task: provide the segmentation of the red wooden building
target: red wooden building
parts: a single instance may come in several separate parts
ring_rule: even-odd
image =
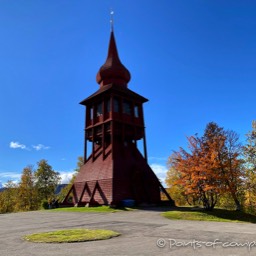
[[[72,193],[72,204],[77,205],[119,205],[125,200],[130,199],[135,200],[136,204],[156,204],[160,203],[160,192],[163,191],[167,194],[172,205],[174,203],[164,189],[147,162],[147,156],[145,130],[143,111],[143,103],[147,102],[147,99],[127,88],[128,83],[131,77],[130,73],[122,63],[119,58],[113,31],[111,31],[108,53],[106,61],[99,70],[96,77],[97,82],[100,86],[98,90],[80,103],[86,107],[85,135],[84,165],[81,168],[70,191],[62,204],[69,204],[68,199]],[[137,140],[143,140],[143,144],[144,150],[143,154],[137,149]],[[92,148],[92,152],[87,159],[87,142],[91,142]]]

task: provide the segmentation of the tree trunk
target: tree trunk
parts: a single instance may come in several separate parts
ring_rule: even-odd
[[[232,193],[231,193],[236,206],[236,211],[241,211],[241,205],[236,195]]]

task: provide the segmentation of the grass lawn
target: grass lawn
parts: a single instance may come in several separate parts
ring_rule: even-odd
[[[164,212],[162,215],[167,218],[175,220],[188,220],[207,221],[228,222],[245,222],[256,223],[256,216],[247,213],[236,211],[221,209],[214,209],[211,211],[205,211],[204,209],[187,207],[181,207],[179,208],[178,208],[173,211]]]
[[[99,230],[79,229],[74,229],[70,230],[62,230],[50,232],[38,233],[24,236],[23,239],[31,242],[44,243],[66,243],[83,242],[88,241],[103,240],[118,236],[120,235],[119,233],[109,230]]]
[[[47,210],[48,211],[55,212],[53,211],[60,212],[112,212],[110,213],[124,211],[130,211],[134,209],[130,208],[111,208],[108,206],[99,206],[97,207],[71,207],[59,208]]]

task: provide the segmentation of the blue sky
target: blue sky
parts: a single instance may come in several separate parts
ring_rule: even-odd
[[[202,134],[207,122],[214,121],[227,129],[232,129],[240,134],[241,142],[245,139],[244,135],[251,129],[251,122],[256,119],[255,99],[256,65],[256,1],[165,0],[159,1],[147,0],[103,0],[90,1],[86,0],[0,0],[0,116],[1,120],[0,133],[0,183],[4,184],[8,180],[18,180],[24,167],[35,164],[41,159],[47,159],[54,169],[62,174],[63,180],[67,180],[76,166],[77,157],[83,154],[84,107],[78,104],[82,100],[97,90],[96,73],[106,58],[110,33],[109,14],[112,7],[114,11],[114,30],[120,59],[133,75],[128,87],[150,100],[144,106],[149,163],[161,179],[165,177],[167,157],[180,146],[186,147],[186,136],[197,133]]]

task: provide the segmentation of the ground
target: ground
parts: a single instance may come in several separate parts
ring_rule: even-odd
[[[162,217],[161,213],[165,209],[146,209],[144,210],[126,211],[111,213],[94,213],[62,212],[44,211],[4,214],[0,215],[0,242],[1,240],[0,253],[1,256],[38,256],[59,255],[63,256],[102,255],[117,255],[121,256],[130,255],[202,255],[206,256],[211,255],[225,255],[229,256],[248,255],[256,255],[256,233],[255,224],[243,223],[213,222],[193,221],[171,220]],[[69,229],[72,228],[93,228],[108,229],[116,231],[122,234],[121,236],[108,240],[78,243],[60,244],[40,244],[28,242],[21,239],[25,234],[64,229]],[[242,247],[236,244],[247,242],[252,244]],[[215,247],[213,244],[214,241],[218,243]],[[184,243],[191,244],[183,247]],[[208,242],[208,244],[203,244],[203,242]]]

